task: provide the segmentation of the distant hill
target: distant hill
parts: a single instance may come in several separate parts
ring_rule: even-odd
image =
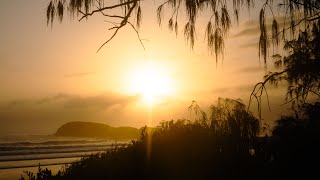
[[[100,123],[88,122],[83,122],[78,121],[74,122],[70,122],[63,125],[59,128],[58,129],[55,134],[57,136],[62,136],[83,137],[92,137],[105,138],[119,140],[133,139],[137,139],[138,138],[140,134],[140,130],[136,128],[130,127],[112,127],[108,125]]]

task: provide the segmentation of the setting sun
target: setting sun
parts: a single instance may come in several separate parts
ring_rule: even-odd
[[[143,102],[149,104],[147,105],[151,105],[159,103],[163,101],[164,99],[172,94],[172,85],[170,77],[168,76],[168,72],[163,67],[158,64],[157,64],[149,62],[144,64],[143,64],[135,68],[130,76],[130,83],[131,85],[130,90],[131,92],[136,94],[141,95]]]

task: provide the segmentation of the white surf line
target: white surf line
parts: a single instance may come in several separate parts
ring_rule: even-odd
[[[6,162],[0,163],[0,169],[12,169],[21,168],[34,167],[38,167],[40,164],[40,168],[42,166],[59,165],[63,165],[70,164],[75,161],[81,159],[81,157],[75,157],[71,158],[61,158],[53,159],[47,160],[49,159],[37,160],[31,160],[23,162],[14,162],[16,161]],[[21,164],[19,165],[16,164]]]

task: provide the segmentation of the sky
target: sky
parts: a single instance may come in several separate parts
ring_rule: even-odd
[[[0,5],[0,110],[0,135],[13,134],[53,134],[61,124],[73,121],[86,121],[104,123],[114,126],[126,126],[141,127],[147,125],[156,126],[163,120],[179,119],[184,118],[188,119],[192,118],[188,110],[189,106],[194,99],[205,110],[216,101],[218,97],[240,98],[248,105],[250,94],[255,84],[262,80],[265,73],[272,70],[272,61],[268,61],[267,71],[262,60],[258,58],[258,44],[259,32],[257,12],[253,11],[249,16],[245,10],[241,15],[239,25],[233,24],[225,45],[224,58],[216,61],[207,49],[204,39],[204,31],[207,18],[205,14],[198,19],[197,30],[197,39],[194,49],[190,49],[183,36],[183,15],[180,26],[178,36],[168,30],[166,23],[168,17],[160,28],[157,24],[156,9],[160,2],[154,1],[148,2],[143,6],[142,23],[139,33],[145,47],[144,51],[134,30],[128,26],[120,30],[114,39],[97,52],[98,48],[113,34],[108,29],[111,24],[106,22],[104,17],[97,15],[81,21],[66,16],[61,24],[56,22],[52,26],[47,26],[46,17],[46,8],[48,0],[27,1],[23,0],[1,0]],[[279,106],[283,103],[285,90],[280,87],[269,87],[271,112],[264,110],[263,114],[266,121],[272,125],[275,119],[285,112],[287,107]],[[254,103],[251,110],[255,113],[256,109]]]

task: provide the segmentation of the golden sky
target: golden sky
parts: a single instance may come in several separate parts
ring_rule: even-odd
[[[140,35],[143,40],[145,51],[141,46],[135,32],[129,27],[120,30],[117,36],[100,51],[96,53],[97,49],[110,37],[111,32],[107,30],[110,25],[99,15],[90,17],[87,21],[81,21],[73,20],[66,16],[62,24],[54,23],[52,29],[46,25],[45,11],[48,1],[2,0],[0,4],[0,120],[0,133],[53,133],[61,124],[72,121],[89,121],[105,123],[116,126],[128,126],[141,127],[148,123],[148,111],[152,110],[152,126],[156,125],[162,120],[167,120],[183,118],[190,118],[187,108],[194,99],[204,108],[214,103],[218,97],[242,98],[247,105],[250,93],[255,83],[261,81],[265,72],[263,60],[259,61],[258,52],[258,17],[254,11],[249,15],[245,13],[241,14],[241,20],[238,26],[234,24],[225,45],[224,61],[219,60],[218,64],[206,49],[206,42],[203,41],[206,16],[200,17],[197,32],[197,41],[192,51],[183,38],[183,19],[177,36],[169,32],[165,23],[162,27],[157,26],[156,15],[157,1],[144,5]],[[271,113],[267,112],[266,117],[273,120],[281,112],[278,108],[285,96],[276,89],[270,88],[271,104],[275,107]],[[272,62],[268,62],[268,70],[272,69]]]

